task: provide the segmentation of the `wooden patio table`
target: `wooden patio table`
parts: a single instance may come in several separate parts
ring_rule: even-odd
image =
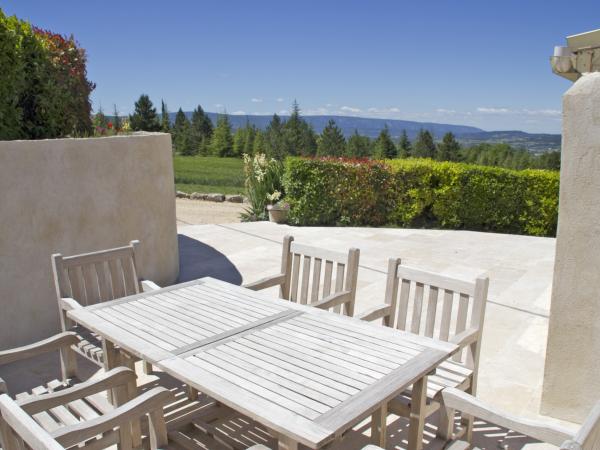
[[[116,362],[114,345],[148,362],[229,407],[261,423],[278,437],[280,449],[296,449],[300,443],[314,449],[321,448],[370,415],[374,414],[372,440],[385,447],[387,402],[413,384],[409,438],[409,449],[421,450],[424,422],[421,410],[425,405],[428,374],[457,349],[455,345],[372,324],[305,305],[292,303],[211,278],[197,280],[69,311],[68,317],[103,337],[108,367]]]

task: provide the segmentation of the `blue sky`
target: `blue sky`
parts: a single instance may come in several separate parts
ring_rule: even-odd
[[[548,63],[554,45],[564,45],[564,36],[599,28],[600,2],[596,1],[423,1],[251,1],[144,1],[102,2],[75,0],[0,0],[2,10],[58,33],[73,34],[88,53],[88,77],[98,85],[92,96],[94,105],[110,112],[116,103],[120,112],[129,113],[140,93],[147,93],[157,105],[164,98],[170,110],[190,110],[200,103],[205,110],[241,114],[284,113],[297,98],[304,114],[337,114],[473,125],[487,130],[518,129],[534,132],[560,132],[561,96],[571,83],[552,74]]]

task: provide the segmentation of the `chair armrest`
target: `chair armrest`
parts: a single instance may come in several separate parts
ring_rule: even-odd
[[[342,291],[330,295],[325,298],[321,301],[310,304],[311,306],[322,309],[328,309],[338,305],[341,305],[351,300],[351,291]]]
[[[156,290],[161,289],[161,287],[152,281],[150,280],[142,280],[141,283],[143,292],[148,292]]]
[[[357,318],[361,320],[370,321],[376,320],[383,317],[389,316],[392,314],[391,305],[383,304],[371,308],[355,316]]]
[[[81,304],[74,299],[72,298],[64,297],[60,299],[61,308],[66,311],[69,311],[75,309],[79,309],[83,307]]]
[[[78,344],[79,340],[74,332],[64,332],[33,344],[4,351],[0,351],[0,365],[2,365],[29,358],[61,349],[69,349],[71,345]]]
[[[441,401],[445,407],[455,409],[472,416],[482,419],[486,421],[550,444],[559,446],[567,440],[573,439],[574,435],[574,431],[561,426],[513,416],[494,408],[489,405],[466,393],[454,388],[446,388],[441,393]]]
[[[168,389],[161,387],[155,387],[132,400],[99,417],[70,426],[58,429],[50,434],[61,444],[66,448],[87,440],[102,433],[113,430],[117,426],[127,426],[132,421],[140,418],[146,414],[163,414],[163,407],[174,399],[174,395]]]
[[[28,413],[32,415],[45,410],[58,406],[101,392],[114,388],[127,385],[128,383],[135,382],[136,378],[135,372],[122,366],[101,374],[98,378],[93,378],[66,389],[17,401],[20,407]]]
[[[476,342],[479,337],[479,330],[476,328],[470,328],[466,330],[457,334],[450,339],[449,342],[457,345],[462,348],[474,342]]]
[[[283,284],[285,281],[285,274],[279,274],[277,275],[271,276],[263,278],[255,282],[244,285],[242,286],[245,288],[256,291]]]

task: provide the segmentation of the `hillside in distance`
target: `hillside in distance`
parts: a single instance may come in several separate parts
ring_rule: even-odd
[[[393,138],[398,138],[404,129],[411,140],[415,139],[420,129],[426,129],[433,133],[436,140],[440,140],[446,132],[452,132],[462,144],[468,146],[483,143],[506,143],[517,148],[524,148],[534,153],[539,153],[556,150],[560,150],[561,140],[561,134],[535,134],[516,130],[502,131],[486,131],[476,127],[459,125],[390,119],[368,118],[349,116],[322,115],[302,116],[313,128],[317,133],[321,132],[329,120],[333,119],[347,138],[357,130],[360,134],[375,138],[386,124]],[[273,117],[269,115],[228,115],[233,130],[245,126],[247,122],[264,131]],[[219,113],[206,112],[215,124]],[[186,116],[191,119],[192,112],[185,112]],[[171,122],[175,120],[175,113],[171,113]],[[280,116],[283,122],[290,116]]]

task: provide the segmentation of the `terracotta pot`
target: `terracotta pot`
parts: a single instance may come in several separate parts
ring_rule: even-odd
[[[284,207],[276,205],[268,205],[267,208],[269,215],[269,221],[280,224],[286,222],[289,210],[289,207]]]

